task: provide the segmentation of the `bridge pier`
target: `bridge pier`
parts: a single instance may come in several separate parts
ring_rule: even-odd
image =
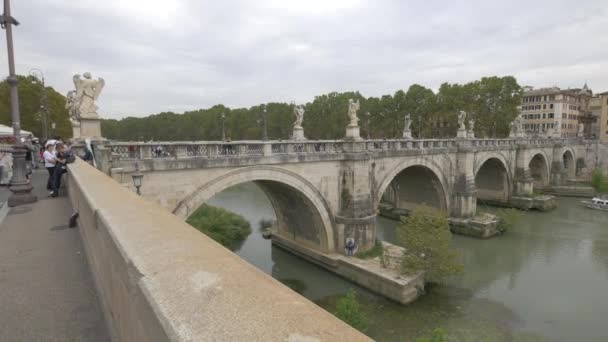
[[[365,147],[365,143],[352,142],[345,146],[347,153],[347,159],[341,163],[339,180],[339,211],[335,218],[336,228],[336,248],[339,253],[344,253],[347,241],[355,242],[359,251],[366,251],[374,246],[376,235],[376,214],[374,208],[372,195],[373,191],[370,179],[370,170],[375,167],[368,154],[361,152]]]

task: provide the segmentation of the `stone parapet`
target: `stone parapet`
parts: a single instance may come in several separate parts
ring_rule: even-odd
[[[69,166],[68,189],[74,210],[79,212],[78,223],[89,263],[108,325],[115,341],[337,341],[368,341],[368,338],[251,265],[156,204],[141,198],[84,162],[78,160]]]

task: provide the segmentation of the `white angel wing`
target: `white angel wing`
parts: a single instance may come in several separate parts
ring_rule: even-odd
[[[94,98],[96,101],[105,85],[105,81],[103,78],[99,78],[96,84],[95,89],[95,93]]]

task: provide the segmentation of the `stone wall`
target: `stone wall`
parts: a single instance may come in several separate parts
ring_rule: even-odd
[[[330,314],[244,261],[231,252],[196,230],[157,204],[141,198],[84,162],[78,160],[69,166],[68,188],[73,207],[79,212],[79,228],[102,307],[114,341],[121,341],[335,341],[339,340],[365,341],[369,339]]]

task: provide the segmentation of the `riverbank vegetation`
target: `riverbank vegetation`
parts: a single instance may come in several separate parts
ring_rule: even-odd
[[[355,256],[361,259],[369,259],[373,258],[378,257],[382,258],[384,253],[384,248],[382,242],[378,240],[376,240],[374,246],[370,249],[368,251],[362,252],[356,252]]]
[[[499,221],[498,222],[497,229],[502,233],[506,232],[505,231],[514,227],[519,223],[523,216],[522,211],[517,209],[511,208],[503,208],[496,211],[496,215]]]
[[[468,112],[467,123],[469,119],[475,120],[474,130],[478,137],[508,137],[511,122],[518,114],[517,106],[521,104],[522,89],[513,76],[498,77],[493,76],[483,78],[465,84],[443,83],[436,92],[416,83],[408,88],[377,97],[366,97],[357,91],[337,93],[333,92],[316,96],[313,101],[305,104],[305,118],[302,124],[309,139],[341,139],[344,134],[344,128],[348,123],[348,98],[359,100],[361,108],[359,114],[362,136],[378,139],[387,138],[401,138],[404,125],[404,113],[411,113],[411,129],[414,136],[428,138],[454,137],[458,128],[457,114],[460,109]],[[154,139],[160,141],[207,140],[221,140],[223,124],[226,136],[232,140],[261,139],[264,126],[263,122],[266,117],[268,138],[273,139],[288,139],[292,133],[293,119],[293,105],[285,102],[261,104],[246,108],[229,108],[220,104],[209,108],[181,113],[165,112],[141,118],[129,117],[120,120],[106,119],[102,121],[102,136],[116,140],[133,141]]]
[[[401,271],[405,274],[421,271],[425,271],[425,281],[430,282],[439,282],[447,276],[461,274],[464,267],[462,263],[460,253],[450,247],[451,235],[446,213],[427,207],[420,207],[412,212],[410,216],[402,218],[401,222],[397,227],[397,238],[400,244],[406,249],[401,262]]]
[[[608,194],[608,176],[604,175],[602,171],[599,169],[594,169],[592,173],[591,184],[594,189],[599,193],[604,193]]]
[[[229,249],[234,250],[238,248],[251,232],[250,224],[241,216],[221,208],[208,205],[203,205],[194,212],[187,220],[188,223],[198,230],[202,232]]]
[[[354,289],[349,289],[345,296],[338,299],[334,315],[342,320],[354,328],[362,332],[366,331],[370,322],[367,317],[363,312],[356,293]]]

